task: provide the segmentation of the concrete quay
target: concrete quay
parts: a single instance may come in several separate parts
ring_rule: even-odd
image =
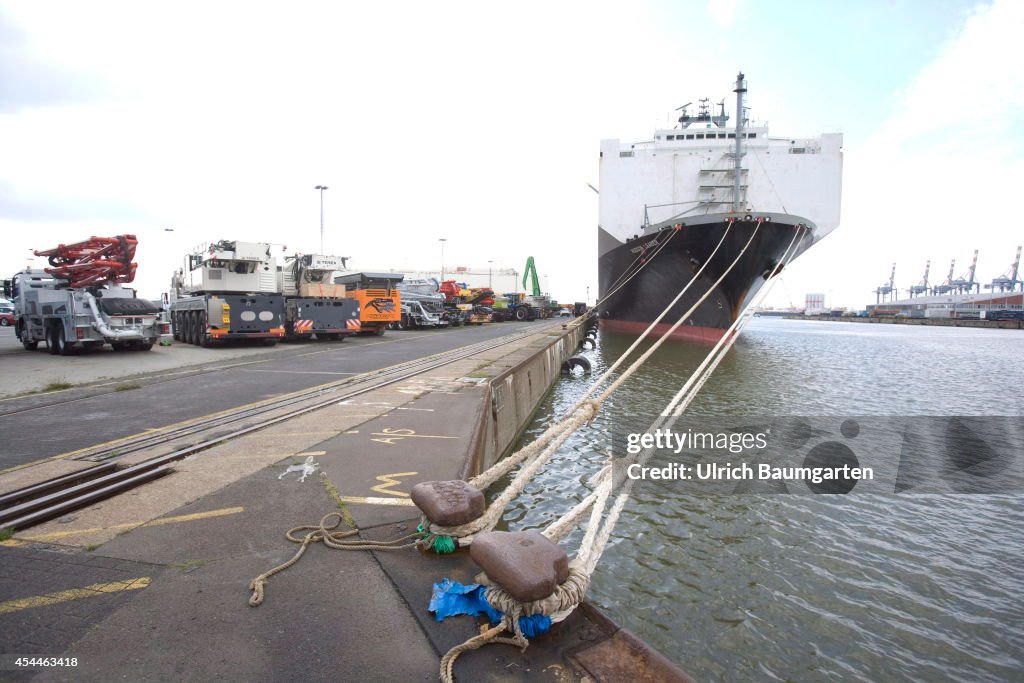
[[[337,512],[366,539],[390,539],[413,532],[420,518],[407,493],[417,482],[469,476],[491,464],[509,449],[560,372],[563,360],[577,350],[584,330],[579,324],[536,322],[527,337],[213,447],[175,464],[173,474],[0,542],[0,653],[75,657],[78,665],[33,671],[0,670],[0,680],[69,681],[258,681],[267,680],[436,681],[440,655],[478,632],[477,619],[459,616],[437,623],[427,611],[432,583],[446,577],[468,584],[479,571],[464,552],[442,557],[407,549],[388,552],[340,551],[313,544],[297,564],[268,580],[264,604],[250,608],[248,584],[256,576],[290,558],[298,547],[283,538],[288,528],[317,524],[326,513]],[[460,680],[615,681],[689,681],[666,659],[587,604],[547,635],[534,640],[524,654],[503,644],[463,654],[455,669]],[[303,480],[287,468],[311,457],[319,468]],[[31,477],[32,465],[0,477],[0,491],[8,477]],[[52,469],[60,459],[39,464]],[[317,358],[324,368],[330,353]]]

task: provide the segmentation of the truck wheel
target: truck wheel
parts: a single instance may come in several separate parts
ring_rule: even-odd
[[[528,316],[528,312],[526,308],[521,308],[515,309],[515,317],[517,321],[525,321]]]
[[[37,350],[38,342],[30,339],[28,332],[24,329],[22,321],[18,321],[15,331],[18,338],[20,339],[24,349],[30,351]]]
[[[191,322],[189,312],[180,312],[181,332],[181,341],[187,344],[191,344]]]
[[[199,340],[199,344],[201,347],[208,348],[213,345],[213,339],[206,333],[207,323],[206,316],[200,313]]]
[[[202,340],[204,336],[203,321],[200,312],[193,312],[191,322],[192,328],[192,338],[191,343],[197,346],[201,346]]]
[[[380,326],[375,330],[374,335],[377,336],[383,336],[385,332],[385,328],[384,326]]]
[[[139,342],[134,348],[140,351],[147,351],[151,350],[153,346],[153,342]]]
[[[176,341],[182,341],[181,328],[181,317],[180,313],[176,312],[173,315],[172,323],[172,327],[173,333],[172,338]]]
[[[46,337],[47,349],[50,355],[58,355],[58,349],[56,339],[56,326],[51,325],[47,328],[45,333]]]
[[[65,337],[64,327],[59,325],[56,329],[56,333],[57,353],[64,356],[68,356],[74,354],[74,349],[71,344],[68,343]]]

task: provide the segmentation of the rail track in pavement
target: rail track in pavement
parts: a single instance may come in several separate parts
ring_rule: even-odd
[[[556,325],[538,327],[368,372],[235,409],[227,410],[209,417],[159,430],[139,434],[97,447],[80,449],[67,457],[98,463],[82,470],[50,479],[0,495],[0,530],[23,530],[171,473],[172,463],[237,438],[387,386],[411,379],[421,374],[515,342]],[[116,462],[129,454],[171,442],[189,438],[199,440],[120,468]],[[211,433],[228,426],[229,432]]]

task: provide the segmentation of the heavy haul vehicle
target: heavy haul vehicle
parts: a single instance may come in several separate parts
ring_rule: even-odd
[[[356,300],[359,305],[361,328],[359,334],[383,335],[389,325],[401,322],[401,297],[396,285],[404,279],[404,274],[389,273],[353,272],[334,277],[334,284],[344,285],[346,297]]]
[[[161,307],[137,296],[134,290],[123,285],[133,281],[137,265],[133,260],[138,242],[133,234],[114,237],[93,237],[88,240],[43,251],[34,251],[35,255],[48,257],[50,268],[23,270],[4,282],[4,292],[13,302],[16,335],[26,350],[35,350],[40,342],[46,342],[50,354],[69,355],[79,350],[98,348],[109,343],[114,350],[133,349],[149,351],[161,334],[167,332],[167,325],[161,319]]]
[[[276,258],[272,256],[270,244],[223,240],[188,253],[184,267],[173,276],[169,306],[174,338],[192,344],[206,346],[217,341],[257,339],[272,345],[285,336],[285,299],[278,289]]]
[[[347,336],[358,333],[361,329],[359,301],[355,298],[347,298],[345,286],[332,281],[334,272],[344,270],[346,259],[341,257],[313,254],[289,256],[279,270],[278,290],[283,293],[285,300],[285,340],[290,341],[310,340],[314,333],[318,339],[342,340]]]
[[[396,329],[419,328],[441,328],[448,327],[451,323],[450,317],[445,305],[445,296],[438,291],[438,283],[436,279],[429,279],[403,280],[397,284],[401,299],[401,318],[399,322],[391,324]]]
[[[504,315],[492,308],[495,304],[495,294],[490,288],[467,288],[464,283],[459,283],[454,280],[446,280],[440,284],[440,290],[446,297],[446,304],[450,310],[450,315],[459,318],[463,324],[481,324],[485,322],[499,322],[505,319]]]

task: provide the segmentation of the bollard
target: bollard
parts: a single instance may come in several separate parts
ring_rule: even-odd
[[[567,553],[558,545],[535,530],[516,532],[490,532],[477,535],[470,547],[470,554],[473,561],[483,569],[489,579],[497,584],[519,602],[528,602],[548,597],[569,577]]]
[[[483,493],[463,480],[450,480],[448,481],[430,481],[417,484],[411,490],[411,499],[432,524],[450,527],[465,524],[482,516],[486,507]]]

